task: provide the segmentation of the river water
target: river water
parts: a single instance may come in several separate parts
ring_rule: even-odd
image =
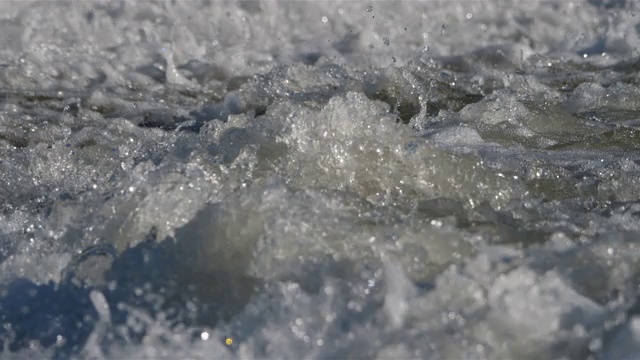
[[[637,2],[628,0],[550,1],[107,1],[1,1],[0,9],[0,358],[120,359],[124,358],[425,359],[626,359],[640,357],[640,16]]]

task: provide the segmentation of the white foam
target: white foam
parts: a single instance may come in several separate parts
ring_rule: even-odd
[[[612,358],[634,357],[638,349],[638,319],[621,316],[636,306],[639,255],[635,239],[640,191],[636,114],[640,92],[635,75],[639,44],[637,2],[620,0],[522,2],[518,1],[431,2],[395,1],[280,2],[276,1],[127,1],[0,2],[0,128],[0,311],[2,357],[168,358],[388,358],[548,358],[579,357],[590,351]],[[99,280],[86,289],[59,274],[96,245],[114,247],[113,259],[100,263]]]

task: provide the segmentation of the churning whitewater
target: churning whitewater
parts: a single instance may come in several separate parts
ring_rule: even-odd
[[[342,1],[103,0],[99,1],[0,1],[0,359],[184,359],[416,359],[627,359],[640,357],[640,12],[640,3],[631,0],[545,1]]]

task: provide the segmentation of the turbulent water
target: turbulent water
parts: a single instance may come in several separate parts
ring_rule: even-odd
[[[124,358],[425,359],[627,359],[640,357],[640,14],[640,3],[631,0],[547,1],[108,1],[0,1],[0,358],[120,359]]]

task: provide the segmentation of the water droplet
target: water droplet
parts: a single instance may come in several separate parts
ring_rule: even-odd
[[[367,11],[368,12],[372,12],[373,10],[373,8],[370,4],[369,7],[368,5],[366,9]]]
[[[471,13],[467,13],[466,15],[466,19],[471,19],[473,16],[473,14]]]
[[[383,43],[388,46],[389,44],[390,46],[390,41],[388,37],[383,37]]]
[[[325,16],[323,16],[321,20],[322,20],[323,23],[327,23],[328,22],[328,18]]]

